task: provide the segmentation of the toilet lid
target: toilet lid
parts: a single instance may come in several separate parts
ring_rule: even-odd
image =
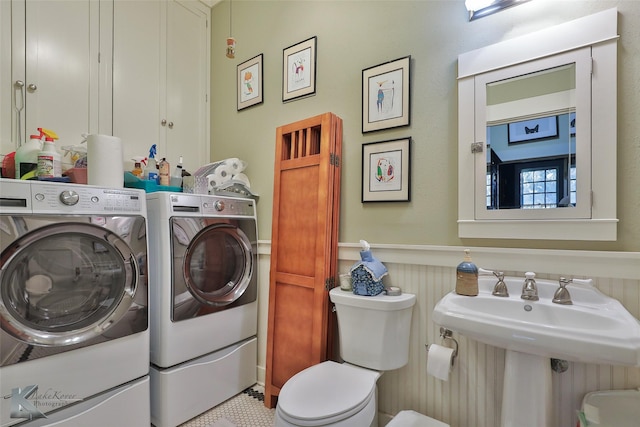
[[[315,365],[300,372],[287,381],[279,393],[278,402],[278,409],[282,416],[295,424],[311,426],[316,425],[320,420],[322,424],[337,422],[351,416],[364,408],[375,395],[376,382],[381,373],[350,365],[329,361]]]

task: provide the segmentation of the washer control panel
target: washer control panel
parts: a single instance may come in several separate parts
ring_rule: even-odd
[[[146,208],[144,191],[140,190],[123,188],[106,188],[82,185],[68,185],[56,183],[32,183],[31,188],[32,209],[34,213],[65,213],[80,214],[84,213],[103,214],[116,214],[143,213]]]

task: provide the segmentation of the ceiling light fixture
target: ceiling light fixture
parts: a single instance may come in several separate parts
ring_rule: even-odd
[[[465,0],[465,5],[469,13],[469,21],[470,21],[489,15],[510,7],[526,2],[531,0]]]

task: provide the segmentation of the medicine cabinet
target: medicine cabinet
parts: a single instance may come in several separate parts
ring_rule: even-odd
[[[616,194],[617,10],[611,9],[590,16],[463,54],[458,57],[459,120],[459,208],[458,229],[460,238],[548,239],[553,240],[617,240]]]

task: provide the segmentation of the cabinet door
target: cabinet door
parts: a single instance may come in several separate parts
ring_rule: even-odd
[[[159,144],[161,130],[159,114],[160,108],[160,89],[161,11],[164,6],[164,2],[141,0],[133,1],[117,1],[114,6],[114,52],[113,135],[122,139],[125,170],[132,170],[134,157],[147,156],[149,148],[154,143]],[[159,147],[159,154],[165,151]]]
[[[111,59],[110,42],[109,12],[113,1],[93,1],[89,0],[69,1],[33,1],[13,0],[12,5],[12,81],[25,81],[24,91],[18,91],[17,95],[25,105],[21,115],[20,132],[23,141],[39,127],[52,129],[60,136],[58,147],[80,143],[82,133],[97,133],[102,129],[111,131],[111,123],[100,123],[101,117],[99,110],[103,108],[105,121],[110,121],[110,63]],[[101,19],[106,19],[106,25],[101,29]],[[15,123],[16,133],[18,124],[16,119]]]
[[[160,157],[167,157],[173,166],[181,155],[184,159],[184,168],[192,173],[200,166],[209,162],[210,151],[209,126],[209,49],[210,38],[208,25],[210,10],[199,2],[192,1],[168,1],[166,20],[166,55],[164,59],[166,84],[164,95],[166,103],[161,111],[161,122],[166,129],[165,140],[161,139],[161,146],[165,148],[159,151]]]
[[[209,109],[208,104],[209,82],[209,31],[208,27],[209,9],[196,1],[184,1],[164,0],[160,1],[134,0],[125,2],[117,1],[114,6],[114,135],[123,139],[126,169],[132,166],[131,158],[138,156],[147,156],[150,145],[157,144],[158,157],[166,157],[173,167],[182,155],[185,169],[191,172],[209,161]]]

